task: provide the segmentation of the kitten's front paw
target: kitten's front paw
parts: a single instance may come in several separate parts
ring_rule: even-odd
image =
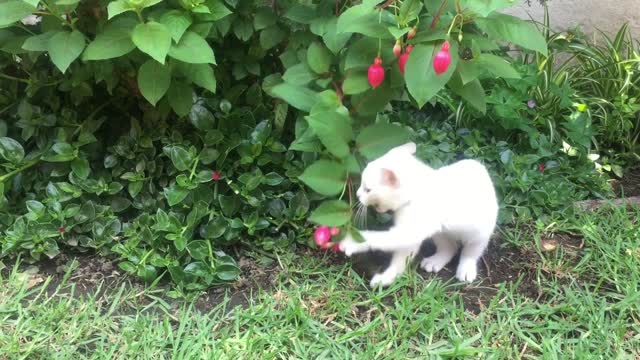
[[[472,282],[476,279],[477,275],[477,267],[475,263],[471,262],[461,262],[457,268],[456,277],[459,280],[463,282]]]
[[[428,272],[432,272],[437,273],[451,260],[447,257],[439,255],[437,253],[433,255],[423,259],[421,262],[421,268]]]
[[[397,274],[385,272],[383,273],[375,274],[372,278],[370,282],[370,287],[374,288],[378,286],[384,287],[388,286],[394,281],[397,276]]]
[[[344,252],[346,256],[350,257],[352,255],[360,252],[364,252],[368,250],[368,248],[365,243],[359,243],[354,240],[349,236],[340,242],[339,247],[340,245],[340,250]]]

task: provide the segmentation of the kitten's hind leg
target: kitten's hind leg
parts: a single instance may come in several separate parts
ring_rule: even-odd
[[[388,286],[400,275],[405,271],[407,264],[413,257],[417,253],[419,248],[415,247],[416,248],[398,250],[394,251],[389,265],[385,271],[374,275],[370,282],[371,287],[382,286]]]
[[[481,257],[489,242],[489,236],[484,237],[477,237],[470,241],[463,242],[463,246],[456,274],[457,279],[464,282],[472,282],[476,279],[477,273],[477,263],[480,257]]]
[[[440,233],[433,236],[432,238],[436,248],[436,252],[432,255],[426,258],[421,261],[421,267],[428,272],[438,272],[448,264],[455,255],[458,249],[458,243],[453,239],[448,238],[445,234]]]

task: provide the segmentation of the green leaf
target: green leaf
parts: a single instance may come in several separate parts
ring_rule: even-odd
[[[176,10],[169,10],[162,15],[158,21],[160,23],[164,25],[171,34],[172,37],[175,42],[179,42],[182,36],[192,23],[193,21],[191,17],[187,12]]]
[[[368,69],[369,66],[373,64],[374,60],[377,56],[378,46],[378,40],[373,38],[362,38],[348,47],[347,55],[344,66],[345,70],[348,70],[356,68]],[[393,45],[383,46],[381,56],[383,60],[383,66],[387,66],[389,62],[396,61],[392,51]]]
[[[463,83],[459,75],[454,75],[448,85],[452,90],[468,102],[474,107],[482,113],[486,113],[486,99],[484,90],[479,80],[475,79],[471,81],[466,84]]]
[[[308,66],[304,63],[300,63],[287,69],[282,78],[284,81],[293,85],[306,85],[310,82],[318,78],[318,76],[310,70]]]
[[[71,166],[73,173],[77,176],[82,179],[86,179],[89,176],[90,170],[89,162],[85,159],[80,158],[76,158],[71,162]]]
[[[511,65],[508,61],[501,57],[491,54],[483,53],[475,60],[479,66],[485,68],[494,75],[498,77],[505,78],[519,79],[520,75]]]
[[[482,70],[477,62],[473,60],[467,61],[462,60],[458,62],[457,70],[462,79],[463,84],[466,84],[473,80],[477,79],[480,74],[481,74]]]
[[[216,91],[216,79],[211,65],[207,64],[196,64],[178,63],[178,67],[185,77],[197,85],[208,90],[213,93],[217,92]]]
[[[165,148],[165,151],[169,156],[176,169],[180,171],[184,171],[189,170],[193,162],[193,158],[190,152],[183,147],[178,145]]]
[[[180,203],[188,196],[189,190],[182,188],[175,184],[174,184],[167,188],[164,189],[164,195],[170,207]]]
[[[350,71],[347,76],[342,85],[342,90],[345,95],[350,95],[359,94],[371,89],[371,87],[368,81],[367,72],[363,70],[364,71]]]
[[[11,1],[7,1],[0,3],[0,27],[8,26],[18,21],[31,14],[37,8],[25,2],[20,0],[15,0]]]
[[[134,11],[135,7],[132,5],[126,0],[115,0],[117,1],[112,1],[109,3],[107,8],[108,12],[108,18],[109,20],[118,15],[128,11]]]
[[[241,18],[237,18],[233,23],[233,29],[234,33],[238,39],[244,41],[248,41],[253,33],[253,28],[251,23],[247,20]]]
[[[337,157],[342,158],[348,155],[350,150],[348,143],[352,138],[353,134],[348,113],[344,112],[340,112],[334,109],[328,109],[322,106],[320,111],[313,111],[306,118],[310,126],[328,151]]]
[[[64,74],[72,62],[80,56],[85,47],[85,40],[84,35],[80,32],[76,30],[70,32],[60,32],[54,35],[49,41],[48,52],[52,61],[61,72]]]
[[[189,114],[193,105],[193,92],[192,87],[187,84],[181,81],[172,80],[170,87],[168,91],[168,100],[171,107],[175,112],[175,113],[181,117],[185,116]]]
[[[276,25],[265,29],[260,32],[260,38],[259,38],[261,49],[267,50],[272,48],[282,42],[285,38],[287,34],[279,27]]]
[[[360,153],[370,160],[378,158],[394,147],[407,143],[410,139],[411,133],[408,129],[400,126],[386,123],[377,123],[364,128],[356,138],[356,146]]]
[[[320,225],[333,226],[341,226],[350,222],[351,214],[349,204],[341,200],[329,200],[322,203],[311,213],[309,220]]]
[[[342,50],[353,34],[349,33],[337,33],[337,19],[334,17],[327,22],[326,27],[326,32],[322,35],[324,43],[327,47],[332,53],[337,54]]]
[[[411,53],[407,62],[406,67],[405,79],[408,91],[416,101],[420,108],[444,87],[452,75],[456,67],[458,59],[458,50],[457,43],[451,41],[451,46],[450,50],[451,56],[451,62],[447,71],[438,76],[433,68],[433,59],[436,53],[436,47],[430,44],[428,45],[421,44],[416,46]]]
[[[109,25],[101,32],[96,36],[95,40],[88,45],[83,55],[83,60],[102,60],[120,57],[132,51],[136,47],[131,38],[131,29],[133,28],[122,22],[117,22]]]
[[[138,49],[147,54],[157,61],[163,64],[171,46],[171,34],[163,24],[151,21],[146,23],[137,25],[134,29],[131,37],[133,42],[137,47]]]
[[[12,163],[19,163],[24,159],[25,153],[23,146],[20,143],[13,139],[8,137],[0,137],[0,156],[6,160]]]
[[[276,85],[271,88],[271,92],[274,97],[280,98],[299,110],[309,112],[316,102],[317,93],[306,87],[291,84],[284,82],[283,83]]]
[[[199,260],[204,260],[208,256],[209,252],[209,247],[206,241],[202,240],[193,240],[188,243],[186,247],[188,252],[194,259]]]
[[[328,160],[319,160],[306,168],[300,178],[303,182],[315,191],[323,195],[330,196],[338,195],[343,189],[346,179],[347,171],[340,163]]]
[[[391,39],[392,35],[386,29],[387,25],[391,25],[393,17],[389,12],[385,11],[381,12],[375,9],[375,4],[371,3],[365,4],[363,4],[350,7],[349,9],[342,13],[338,19],[336,33],[359,33],[374,38],[387,39]]]
[[[30,220],[36,220],[45,214],[46,209],[44,205],[40,202],[35,200],[27,200],[25,203],[27,208],[29,212],[34,214],[30,216]]]
[[[49,40],[60,31],[49,31],[42,34],[30,37],[26,39],[22,45],[22,49],[30,51],[47,51],[49,47]]]
[[[132,182],[128,184],[127,188],[128,192],[132,198],[136,198],[136,196],[140,193],[142,189],[144,184],[140,181],[141,182]]]
[[[240,269],[236,266],[231,264],[223,264],[216,267],[216,274],[217,278],[223,281],[232,281],[236,279],[241,273]]]
[[[406,24],[411,21],[417,18],[419,14],[423,7],[422,1],[418,0],[404,0],[400,8],[399,18],[400,24]]]
[[[501,39],[515,44],[527,49],[536,51],[546,56],[548,52],[546,40],[533,23],[525,21],[513,16],[502,14],[493,14],[488,17],[476,19],[476,25],[491,37]]]
[[[224,217],[220,216],[209,222],[202,228],[201,235],[207,239],[215,239],[221,237],[225,232],[229,225]]]
[[[514,1],[512,0],[461,0],[460,3],[461,8],[465,8],[483,17],[485,17],[495,11],[503,9],[514,5]]]
[[[254,18],[254,30],[260,30],[265,29],[271,26],[276,24],[278,18],[271,7],[261,7],[256,10]]]
[[[284,17],[293,21],[294,22],[302,24],[310,24],[313,20],[317,18],[316,14],[315,9],[305,5],[299,4],[294,3],[293,5],[289,7],[284,15]]]
[[[199,18],[203,21],[212,22],[217,21],[233,13],[224,5],[224,3],[220,0],[206,0],[205,5],[209,8],[210,14],[202,14]]]
[[[319,74],[323,74],[327,72],[331,66],[332,56],[331,52],[322,44],[318,42],[313,42],[309,47],[307,53],[307,62],[310,69]]]
[[[202,64],[216,64],[213,51],[205,39],[193,32],[187,31],[182,37],[179,43],[175,45],[172,45],[169,51],[169,56],[187,63]]]
[[[169,67],[163,65],[153,60],[148,60],[139,69],[137,78],[138,86],[142,94],[154,107],[160,99],[165,95],[169,88],[171,80],[171,76]]]

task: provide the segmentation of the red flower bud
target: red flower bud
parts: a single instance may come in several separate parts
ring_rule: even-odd
[[[413,27],[407,34],[407,39],[410,39],[414,38],[417,32],[417,28],[415,27]]]
[[[400,57],[398,61],[398,64],[401,72],[403,75],[405,71],[405,67],[409,57],[411,50],[412,52],[413,47],[412,45],[408,45],[405,50],[405,51]]]
[[[393,48],[393,51],[394,55],[396,58],[400,56],[402,50],[401,45],[399,40],[397,40]]]
[[[60,227],[58,230],[59,233],[64,233],[66,231],[65,227]]]
[[[213,172],[212,174],[212,178],[214,181],[218,181],[219,180],[221,175],[220,174],[219,172]]]
[[[544,172],[545,170],[545,166],[544,164],[540,164],[539,166],[539,170],[540,172]]]
[[[368,79],[369,83],[374,89],[380,85],[384,80],[385,74],[384,69],[381,65],[383,60],[379,57],[376,57],[373,64],[369,67],[368,72]]]
[[[330,232],[331,236],[335,236],[339,234],[340,231],[339,228],[335,227],[331,227],[330,230]]]
[[[320,226],[315,230],[314,235],[316,245],[322,248],[328,243],[331,237],[330,231],[328,227],[326,226]]]
[[[451,55],[449,51],[450,46],[448,41],[445,41],[442,46],[440,51],[436,54],[433,60],[433,67],[437,75],[441,75],[447,71],[451,62]]]

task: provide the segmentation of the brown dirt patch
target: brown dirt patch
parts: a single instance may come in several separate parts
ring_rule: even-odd
[[[640,165],[636,165],[625,170],[622,179],[616,179],[612,181],[612,185],[615,193],[617,197],[625,197],[640,196]]]
[[[462,294],[465,308],[476,314],[483,310],[496,295],[501,285],[514,286],[519,294],[536,301],[544,296],[536,281],[537,265],[533,262],[539,256],[530,249],[520,249],[498,239],[492,240],[484,257],[479,263],[479,282],[468,285],[461,285],[457,288]],[[63,280],[65,271],[71,263],[75,268],[69,279],[76,287],[75,296],[92,293],[99,291],[98,298],[108,301],[104,294],[109,290],[115,289],[126,280],[141,291],[146,285],[128,276],[117,267],[117,263],[98,255],[78,254],[73,256],[63,255],[53,260],[44,261],[37,264],[38,280],[51,276],[52,280],[48,287],[48,292],[52,293]],[[260,290],[269,290],[275,288],[281,277],[288,277],[287,270],[280,267],[277,260],[262,256],[255,258],[245,256],[239,258],[238,263],[242,271],[239,279],[232,283],[207,290],[200,295],[196,302],[196,309],[206,312],[229,298],[228,310],[237,306],[247,306]],[[352,263],[353,269],[367,279],[387,266],[390,258],[389,254],[374,252],[347,259],[342,256],[328,256],[325,260],[329,263],[341,264],[348,261]],[[580,238],[565,234],[558,234],[547,239],[554,247],[561,246],[578,252],[583,245]],[[439,274],[429,274],[418,268],[421,275],[427,279],[437,277],[445,281],[456,282],[455,273],[458,259],[454,258]],[[418,260],[433,253],[435,249],[428,240],[423,246]],[[311,249],[298,250],[298,256],[318,256],[318,251]],[[161,283],[156,287],[160,295],[170,290],[169,284]],[[147,303],[148,299],[140,298],[138,302]],[[176,305],[177,301],[167,301]],[[74,257],[76,262],[72,264]]]

